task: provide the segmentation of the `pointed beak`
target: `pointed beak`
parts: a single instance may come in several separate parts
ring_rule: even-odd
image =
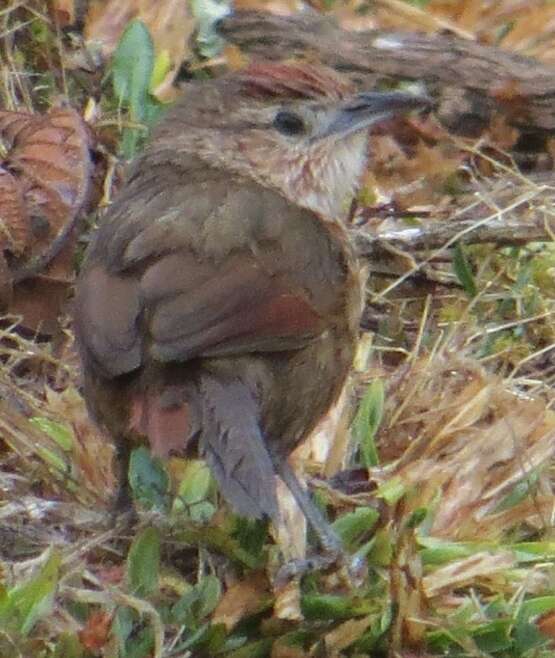
[[[434,103],[428,97],[399,92],[368,92],[357,94],[342,105],[339,105],[330,117],[330,122],[323,132],[318,136],[323,137],[334,135],[341,137],[356,131],[371,127],[375,124],[388,119],[393,116],[407,113],[413,110],[431,109]]]

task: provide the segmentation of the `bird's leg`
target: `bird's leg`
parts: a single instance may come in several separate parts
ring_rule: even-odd
[[[360,580],[361,575],[364,565],[359,558],[353,558],[346,554],[341,540],[331,527],[320,511],[311,500],[306,491],[302,486],[286,459],[275,458],[274,462],[277,472],[289,489],[304,515],[307,521],[316,533],[326,555],[289,562],[281,568],[277,578],[280,582],[313,570],[323,570],[339,560],[346,566],[349,574],[349,579],[354,583]]]
[[[117,479],[117,486],[116,495],[112,504],[111,509],[114,522],[122,515],[129,517],[129,521],[133,520],[135,516],[135,511],[129,481],[129,469],[131,450],[130,443],[126,440],[122,438],[116,440],[115,451],[115,472]]]
[[[343,552],[343,546],[341,540],[333,530],[318,508],[312,501],[308,493],[302,486],[293,470],[286,459],[279,459],[275,465],[280,476],[289,489],[304,515],[307,521],[316,533],[321,544],[325,552],[336,557]]]

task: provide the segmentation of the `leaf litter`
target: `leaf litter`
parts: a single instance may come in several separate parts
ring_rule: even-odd
[[[292,657],[313,655],[360,656],[381,650],[392,656],[465,655],[480,656],[549,655],[553,634],[553,456],[555,448],[553,282],[554,252],[549,244],[492,250],[485,244],[465,247],[463,270],[447,249],[424,252],[423,263],[402,252],[388,255],[394,269],[373,272],[368,303],[378,326],[366,335],[349,391],[294,457],[321,504],[368,563],[368,579],[353,590],[335,569],[276,588],[273,577],[287,547],[296,555],[315,549],[292,502],[280,494],[284,522],[272,540],[267,528],[233,518],[220,506],[214,487],[192,466],[176,461],[162,484],[157,464],[145,461],[140,468],[165,491],[145,489],[149,510],[141,509],[138,520],[113,521],[109,503],[116,489],[112,447],[86,416],[71,333],[62,312],[75,267],[73,241],[59,270],[37,272],[35,278],[61,280],[64,291],[59,303],[41,287],[22,318],[9,290],[13,267],[33,261],[86,208],[98,204],[98,180],[105,200],[110,200],[114,181],[92,155],[92,134],[111,156],[131,109],[102,96],[91,127],[73,110],[21,107],[36,96],[33,87],[18,73],[7,87],[12,108],[0,114],[4,129],[0,191],[3,209],[0,244],[9,261],[0,281],[7,311],[0,338],[0,499],[0,574],[0,655],[87,656],[211,655]],[[514,202],[515,181],[528,193],[535,185],[513,169],[510,159],[485,166],[483,146],[449,140],[431,120],[374,137],[378,162],[366,184],[369,232],[413,229],[425,220],[437,222],[480,203],[500,214]],[[375,12],[359,12],[362,2],[333,4],[330,11],[348,29],[399,28],[445,30],[551,60],[552,38],[538,39],[535,26],[551,22],[553,7],[543,2],[522,13],[518,3],[496,5],[470,0],[460,3],[429,2],[425,7],[390,1],[377,3]],[[90,51],[100,54],[87,82],[95,86],[95,66],[102,72],[131,18],[146,23],[154,44],[149,78],[158,82],[144,89],[141,108],[173,97],[172,85],[182,65],[204,70],[189,41],[197,20],[181,3],[90,3],[84,21],[85,44],[74,62],[91,61]],[[58,44],[55,19],[73,26],[77,13],[73,2],[56,1],[54,20],[39,4],[3,13],[4,30],[16,29],[32,47],[35,68],[42,44]],[[511,150],[515,137],[506,126],[495,124],[486,139],[501,152]],[[356,441],[349,441],[350,397],[365,400],[356,433]],[[548,186],[529,210],[551,219],[552,191]],[[512,180],[513,196],[493,205],[488,191],[503,181]],[[52,226],[52,236],[42,241],[34,236],[32,217],[38,214]],[[33,334],[49,314],[38,298],[47,298],[56,322],[42,335]],[[283,13],[298,12],[300,3],[274,2],[263,8]],[[181,478],[195,471],[199,490],[181,489]],[[380,218],[375,201],[401,212]],[[7,46],[8,63],[22,56],[12,40]],[[423,271],[428,279],[419,286],[406,272]],[[84,108],[91,95],[79,91],[73,102]],[[402,141],[408,132],[422,135],[413,143]],[[30,32],[27,19],[46,30]],[[231,67],[243,64],[234,52]],[[512,25],[500,39],[500,26]]]

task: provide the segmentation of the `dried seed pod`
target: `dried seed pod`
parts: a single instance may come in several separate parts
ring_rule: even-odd
[[[64,288],[72,277],[71,238],[76,221],[90,200],[93,165],[91,157],[92,134],[80,115],[70,108],[55,108],[43,116],[20,112],[0,111],[0,137],[6,151],[0,171],[0,249],[7,273],[0,282],[3,291],[0,295],[4,303],[11,297],[11,287],[15,285],[13,300],[8,310],[24,315],[24,324],[42,322],[45,308],[36,309],[37,300],[44,296],[51,296],[51,291],[36,290],[38,279],[33,284],[33,290],[21,289],[17,284],[40,275],[47,278],[49,286],[54,278]],[[57,307],[46,314],[52,319],[58,311]],[[70,252],[65,254],[59,254],[65,246]],[[55,299],[63,299],[63,294],[58,294]]]

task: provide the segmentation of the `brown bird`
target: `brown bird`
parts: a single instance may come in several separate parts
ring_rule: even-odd
[[[275,473],[283,478],[327,550],[338,552],[340,544],[310,501],[287,464],[287,456],[314,427],[337,398],[351,365],[358,335],[363,283],[342,222],[367,160],[367,130],[396,114],[428,105],[425,99],[402,93],[353,93],[336,73],[320,66],[262,63],[212,81],[191,84],[181,100],[168,111],[147,148],[130,169],[128,178],[94,236],[76,289],[75,328],[83,364],[85,395],[91,414],[115,439],[124,479],[127,475],[130,448],[136,441],[147,440],[156,456],[197,452],[206,459],[225,499],[240,515],[277,519]]]

